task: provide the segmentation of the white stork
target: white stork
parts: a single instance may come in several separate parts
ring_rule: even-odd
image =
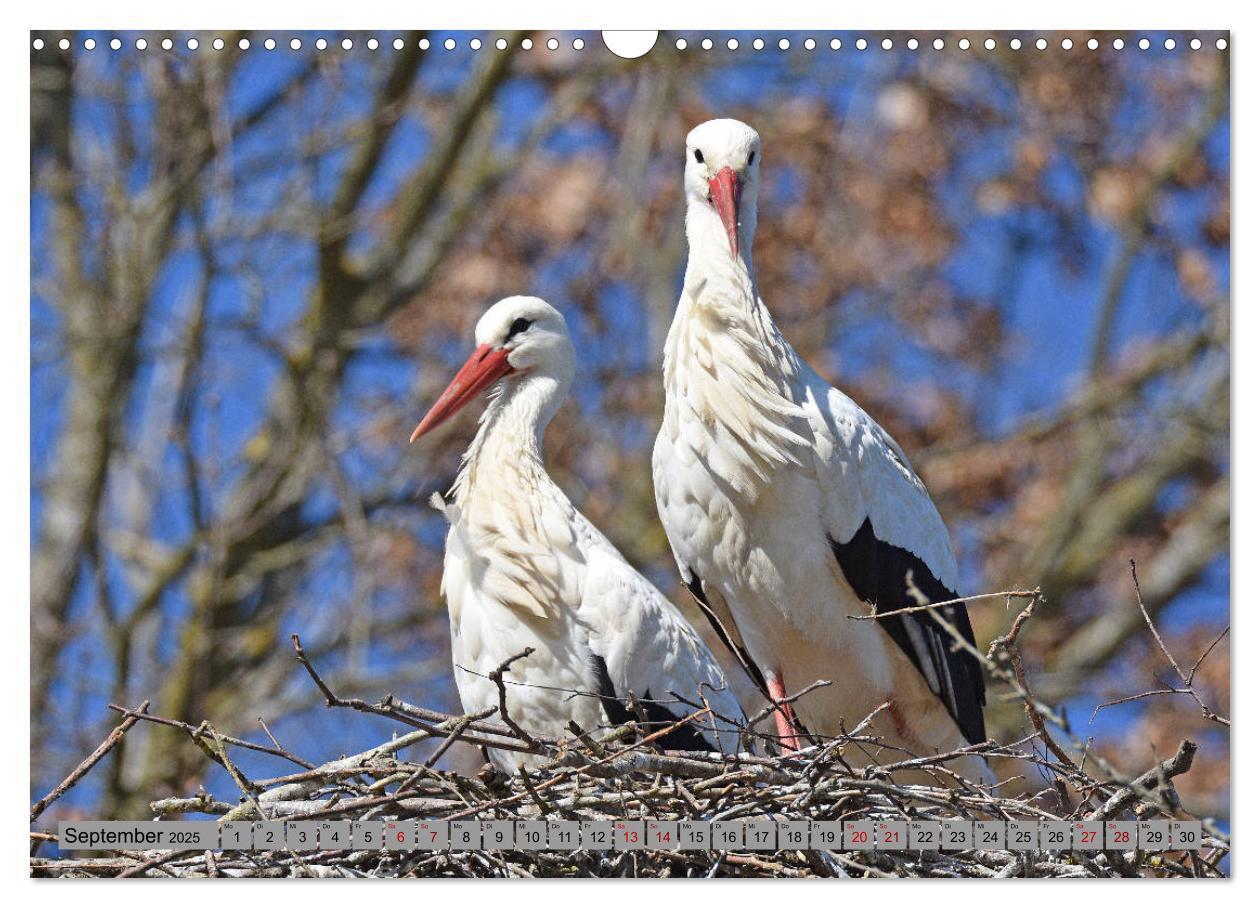
[[[798,747],[797,720],[811,733],[829,736],[853,727],[884,703],[871,728],[893,746],[926,756],[985,740],[983,676],[978,663],[923,610],[870,621],[849,618],[956,599],[958,573],[946,526],[902,449],[864,410],[814,372],[783,337],[758,293],[751,260],[761,151],[759,134],[741,122],[724,118],[699,125],[687,136],[685,180],[689,253],[681,297],[666,343],[664,362],[666,408],[653,455],[654,482],[660,515],[685,582],[717,630],[768,696],[778,701],[820,679],[832,682],[775,713],[783,747]],[[965,605],[936,610],[969,641],[974,640]],[[973,774],[990,778],[982,765]]]
[[[508,716],[530,734],[559,740],[572,720],[587,731],[647,716],[651,731],[665,729],[708,703],[714,713],[671,731],[656,741],[665,749],[710,751],[736,743],[735,729],[743,714],[711,653],[675,607],[624,559],[615,547],[579,513],[547,473],[542,458],[542,434],[566,396],[575,373],[575,351],[562,315],[543,299],[512,296],[493,305],[475,326],[476,349],[416,428],[412,441],[437,427],[492,385],[496,385],[446,503],[439,495],[433,499],[449,520],[442,586],[448,608],[457,687],[463,707],[469,713],[498,705],[498,688],[487,676],[507,660],[532,646],[534,653],[513,663],[505,685]],[[505,771],[539,762],[537,758],[495,750],[490,757]]]

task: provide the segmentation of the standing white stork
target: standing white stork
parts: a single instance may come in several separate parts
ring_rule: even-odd
[[[543,432],[565,398],[575,374],[575,351],[562,315],[542,299],[517,296],[499,301],[485,313],[475,328],[476,349],[411,435],[412,442],[438,426],[492,385],[496,386],[453,486],[450,503],[434,496],[449,521],[442,585],[449,613],[457,687],[464,710],[473,712],[499,705],[498,688],[487,676],[498,667],[530,646],[535,652],[511,665],[512,680],[505,682],[507,712],[527,733],[555,739],[565,736],[570,720],[587,730],[636,719],[641,708],[653,731],[667,728],[707,703],[715,713],[681,726],[656,741],[667,750],[711,750],[734,745],[742,713],[713,656],[675,607],[625,560],[615,547],[579,513],[546,472],[541,453]],[[527,755],[494,750],[490,757],[505,771],[539,762]]]
[[[659,512],[685,582],[715,627],[769,697],[779,700],[821,678],[832,682],[775,713],[783,746],[797,747],[795,717],[813,734],[832,735],[855,725],[886,701],[872,728],[893,746],[926,756],[985,740],[982,668],[924,611],[872,620],[849,618],[957,598],[958,573],[946,526],[903,451],[864,410],[814,372],[784,339],[758,293],[751,263],[761,151],[759,134],[741,122],[724,118],[699,125],[687,137],[685,179],[689,252],[682,294],[666,343],[664,363],[666,406],[652,461]],[[965,605],[936,610],[970,642],[974,640]]]

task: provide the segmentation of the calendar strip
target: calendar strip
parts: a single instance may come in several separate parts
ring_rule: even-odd
[[[1186,851],[1201,848],[1202,824],[1198,821],[1073,821],[901,820],[885,819],[837,821],[750,819],[713,821],[641,819],[597,820],[539,820],[442,820],[214,822],[64,821],[59,824],[59,846],[62,851],[106,850],[319,851],[395,850],[402,851],[541,850],[703,850],[769,852],[784,850],[911,851],[1003,850],[1008,851]]]

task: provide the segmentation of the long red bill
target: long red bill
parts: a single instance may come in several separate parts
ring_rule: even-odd
[[[509,350],[502,348],[494,348],[487,344],[481,344],[472,354],[415,429],[410,438],[410,443],[446,421],[487,388],[513,369],[508,362]]]
[[[724,167],[710,180],[710,199],[721,219],[728,236],[732,256],[737,258],[739,251],[739,211],[740,185],[736,175],[732,168]]]

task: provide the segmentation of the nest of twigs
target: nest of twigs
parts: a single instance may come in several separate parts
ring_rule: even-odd
[[[646,732],[636,723],[546,741],[527,734],[500,709],[474,715],[450,716],[390,698],[377,702],[341,698],[329,689],[294,638],[295,653],[331,708],[357,710],[398,721],[407,731],[368,751],[317,765],[279,746],[225,736],[206,723],[198,726],[118,706],[121,724],[61,785],[31,808],[31,823],[97,764],[137,721],[155,722],[188,736],[230,774],[241,792],[237,803],[222,802],[203,792],[151,803],[157,818],[245,820],[457,820],[686,820],[1032,820],[1191,819],[1176,794],[1175,779],[1190,768],[1197,748],[1189,741],[1136,779],[1122,778],[1101,759],[1072,760],[1045,727],[1057,714],[1029,694],[1013,645],[1019,618],[1009,635],[980,656],[992,676],[1007,682],[1024,701],[1033,733],[1012,745],[990,742],[927,758],[905,756],[865,766],[872,753],[893,753],[862,729],[782,755],[757,741],[756,725],[746,728],[747,753],[660,752],[652,742],[664,732]],[[1194,852],[836,851],[430,851],[116,852],[43,856],[57,836],[33,831],[32,875],[69,877],[794,877],[1221,877],[1229,838],[1205,819],[1203,847]],[[533,753],[543,764],[510,776],[486,767],[474,777],[434,768],[456,740],[483,748]],[[990,787],[974,784],[951,769],[952,762],[973,754],[1021,761],[1023,777]],[[266,753],[295,765],[295,772],[269,779],[247,779],[231,756],[239,748]],[[399,753],[421,742],[436,743],[422,762],[401,759]],[[492,678],[502,687],[511,659]],[[692,721],[708,711],[700,708],[682,721]]]

